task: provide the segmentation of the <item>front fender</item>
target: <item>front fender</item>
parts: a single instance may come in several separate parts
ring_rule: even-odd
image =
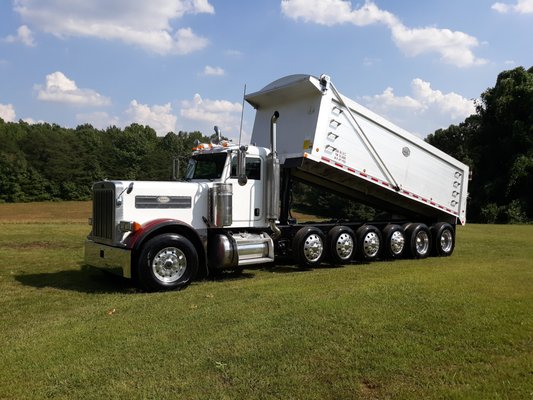
[[[173,219],[156,219],[143,224],[140,229],[134,232],[125,239],[124,243],[133,253],[132,262],[136,260],[145,242],[160,234],[169,233],[176,233],[188,239],[194,246],[197,251],[200,265],[205,271],[205,277],[208,273],[206,251],[206,238],[202,239],[198,232],[190,225],[185,222]],[[132,267],[132,272],[136,269]]]

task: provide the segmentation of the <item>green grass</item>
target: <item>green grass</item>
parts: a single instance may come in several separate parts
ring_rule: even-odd
[[[84,223],[62,220],[70,208],[78,208],[79,220],[85,220],[83,205],[58,203],[59,213],[50,212],[49,221],[32,217],[32,206],[20,211],[22,223],[15,223],[13,208],[6,219],[5,205],[0,205],[0,399],[145,399],[388,399],[508,399],[533,398],[533,226],[496,226],[470,225],[459,228],[457,247],[453,257],[353,265],[339,268],[325,267],[302,271],[290,266],[248,270],[241,276],[228,275],[219,280],[198,282],[181,292],[148,294],[136,292],[128,283],[95,270],[82,268],[82,244],[89,227]]]

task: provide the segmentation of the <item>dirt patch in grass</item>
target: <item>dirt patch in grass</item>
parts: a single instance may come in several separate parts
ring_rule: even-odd
[[[23,203],[8,203],[0,204],[0,223],[39,223],[43,222],[50,223],[86,223],[91,214],[92,203],[90,201],[80,202],[45,202]]]

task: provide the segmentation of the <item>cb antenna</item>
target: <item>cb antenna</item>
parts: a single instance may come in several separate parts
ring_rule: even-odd
[[[241,143],[242,133],[243,119],[245,100],[246,89],[246,85],[245,83],[244,87],[242,103],[241,116],[240,127],[239,138],[239,142],[238,144],[240,149]]]

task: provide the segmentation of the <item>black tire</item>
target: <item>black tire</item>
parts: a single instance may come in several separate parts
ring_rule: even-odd
[[[402,227],[398,225],[394,224],[389,224],[384,228],[382,233],[384,245],[383,246],[383,251],[382,253],[384,258],[392,259],[396,259],[401,258],[404,252],[406,245],[406,240],[405,233]]]
[[[433,246],[433,251],[436,256],[444,257],[449,256],[453,253],[455,245],[455,229],[449,224],[444,222],[440,222],[432,226]]]
[[[356,239],[353,230],[345,226],[336,226],[328,232],[327,239],[327,247],[330,260],[332,264],[342,264],[349,263],[354,256],[356,245]]]
[[[379,229],[372,225],[364,225],[357,229],[356,234],[356,255],[357,259],[364,261],[372,261],[378,258],[381,252],[382,244],[382,238],[381,233]]]
[[[425,258],[429,256],[431,251],[431,234],[429,228],[425,224],[421,223],[411,223],[407,225],[405,230],[407,242],[407,251],[410,257],[414,258],[419,259]]]
[[[325,254],[325,241],[324,234],[318,228],[310,227],[302,227],[296,234],[293,239],[292,247],[294,260],[299,266],[306,267],[312,267],[320,264]]]
[[[138,265],[138,282],[141,288],[147,291],[181,290],[191,283],[197,274],[199,261],[196,249],[188,239],[178,234],[169,234],[161,234],[151,239],[143,245],[140,255]]]

